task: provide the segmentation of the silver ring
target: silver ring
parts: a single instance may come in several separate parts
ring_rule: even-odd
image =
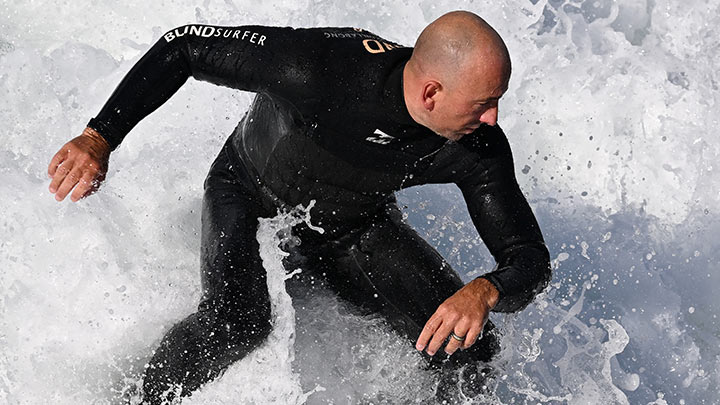
[[[465,336],[459,336],[453,331],[450,336],[454,339],[458,341],[463,342],[465,340]]]

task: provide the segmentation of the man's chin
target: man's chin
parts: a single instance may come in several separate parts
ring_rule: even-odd
[[[453,141],[458,141],[466,134],[461,132],[446,132],[444,133],[436,133],[440,136]]]

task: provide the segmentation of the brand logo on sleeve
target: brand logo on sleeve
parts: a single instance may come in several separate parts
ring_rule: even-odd
[[[220,27],[200,25],[188,25],[174,29],[168,32],[163,36],[168,43],[175,39],[187,35],[193,35],[207,38],[210,37],[218,37],[229,38],[247,41],[264,47],[264,41],[266,40],[266,36],[253,31],[224,27]]]
[[[365,140],[371,142],[378,143],[376,144],[386,145],[397,139],[397,138],[394,137],[385,133],[379,129],[374,130],[374,136],[367,137]]]

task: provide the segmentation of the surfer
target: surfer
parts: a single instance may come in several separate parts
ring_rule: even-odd
[[[262,343],[271,330],[270,303],[256,235],[259,217],[273,217],[278,209],[317,201],[311,212],[313,222],[326,230],[322,235],[301,226],[296,231],[302,242],[296,249],[309,261],[305,269],[363,312],[382,314],[397,331],[415,340],[416,349],[436,358],[446,356],[453,365],[489,361],[498,350],[498,339],[488,318],[489,311],[510,312],[522,310],[551,279],[549,256],[538,224],[517,183],[508,140],[497,123],[499,100],[507,90],[511,67],[508,51],[499,34],[478,15],[458,10],[442,16],[424,28],[413,48],[398,45],[365,30],[349,28],[320,28],[300,29],[258,26],[225,27],[190,24],[167,32],[131,69],[84,132],[64,145],[49,163],[50,191],[59,202],[69,195],[73,202],[93,192],[104,178],[110,154],[137,123],[169,99],[189,77],[257,94],[250,108],[226,142],[206,177],[202,213],[201,260],[203,295],[197,311],[169,329],[146,368],[143,391],[145,402],[153,404],[192,392]],[[393,192],[411,186],[432,183],[455,183],[461,190],[472,220],[498,265],[494,269],[466,284],[438,253],[404,222]]]

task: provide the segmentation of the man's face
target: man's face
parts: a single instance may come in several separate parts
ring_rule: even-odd
[[[471,133],[483,123],[493,126],[497,123],[498,115],[498,101],[507,89],[509,77],[500,70],[491,73],[486,69],[482,74],[468,75],[460,79],[452,87],[447,86],[436,95],[435,106],[429,114],[430,121],[428,127],[443,137],[456,141],[466,135]]]

